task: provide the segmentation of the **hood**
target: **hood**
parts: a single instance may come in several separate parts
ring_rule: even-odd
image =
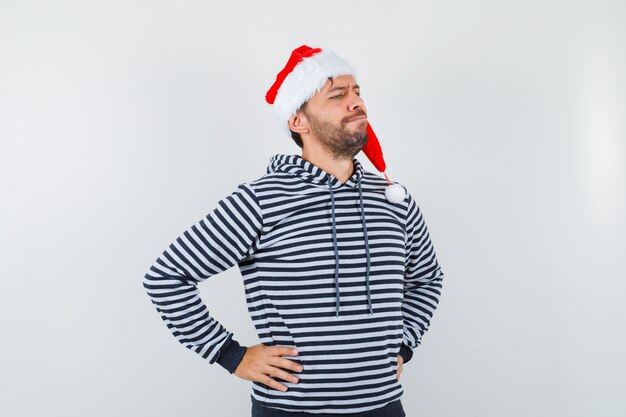
[[[368,311],[373,314],[369,282],[369,273],[371,265],[364,210],[362,189],[361,182],[364,175],[364,170],[361,163],[353,157],[354,174],[344,183],[329,173],[296,154],[276,154],[270,158],[270,162],[267,168],[267,174],[278,172],[285,173],[299,177],[310,184],[327,190],[331,206],[331,211],[333,242],[333,246],[335,258],[335,271],[336,315],[339,316],[340,308],[339,275],[339,255],[338,255],[334,191],[341,187],[350,187],[358,190],[359,208],[365,246],[366,258],[366,266],[365,283],[367,295]]]

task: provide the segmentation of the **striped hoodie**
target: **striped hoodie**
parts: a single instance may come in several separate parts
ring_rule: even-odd
[[[296,347],[299,355],[284,357],[304,365],[297,384],[277,379],[289,388],[284,393],[257,382],[251,382],[251,401],[255,406],[273,410],[277,416],[285,412],[351,414],[379,410],[402,397],[403,388],[396,376],[398,354],[408,363],[427,330],[441,294],[443,276],[420,208],[407,190],[404,202],[392,203],[385,198],[386,179],[364,170],[358,159],[353,158],[354,173],[345,183],[298,155],[277,154],[271,157],[265,175],[251,182],[239,184],[233,193],[219,201],[215,208],[175,239],[152,264],[143,279],[143,285],[161,317],[178,341],[212,364],[217,362],[232,374],[247,351],[210,312],[199,296],[197,284],[237,264],[243,278],[247,307],[261,343],[266,345]]]

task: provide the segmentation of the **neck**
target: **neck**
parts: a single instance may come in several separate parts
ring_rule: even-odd
[[[355,173],[355,167],[353,163],[352,158],[348,159],[335,159],[330,151],[322,147],[311,147],[307,146],[302,149],[302,158],[320,168],[326,172],[332,175],[343,183],[344,183]]]

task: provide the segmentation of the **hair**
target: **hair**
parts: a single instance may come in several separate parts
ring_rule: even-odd
[[[300,134],[290,129],[292,139],[296,144],[298,146],[303,149],[303,143],[302,138]],[[308,102],[308,101],[304,103],[300,106],[300,107],[296,112],[296,113],[300,111],[304,112],[306,106]],[[327,78],[329,79],[331,83],[331,88],[333,84],[333,77],[331,76]]]
[[[303,148],[303,142],[300,134],[291,130],[290,129],[291,135],[291,137],[298,147]]]

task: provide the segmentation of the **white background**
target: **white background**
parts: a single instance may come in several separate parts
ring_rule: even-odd
[[[355,66],[370,120],[382,144],[390,178],[406,185],[422,209],[445,276],[444,293],[428,333],[402,375],[407,416],[625,416],[626,328],[626,192],[626,4],[622,1],[357,1],[183,2],[163,1],[41,2],[0,0],[0,248],[1,264],[0,415],[5,416],[250,416],[249,383],[210,364],[175,341],[151,304],[140,282],[148,267],[176,236],[207,213],[238,185],[261,177],[272,154],[301,152],[281,130],[264,96],[293,49],[302,44],[333,50]],[[259,343],[246,309],[241,275],[236,266],[199,286],[212,314],[244,344]],[[376,170],[362,153],[357,156],[372,173]]]

